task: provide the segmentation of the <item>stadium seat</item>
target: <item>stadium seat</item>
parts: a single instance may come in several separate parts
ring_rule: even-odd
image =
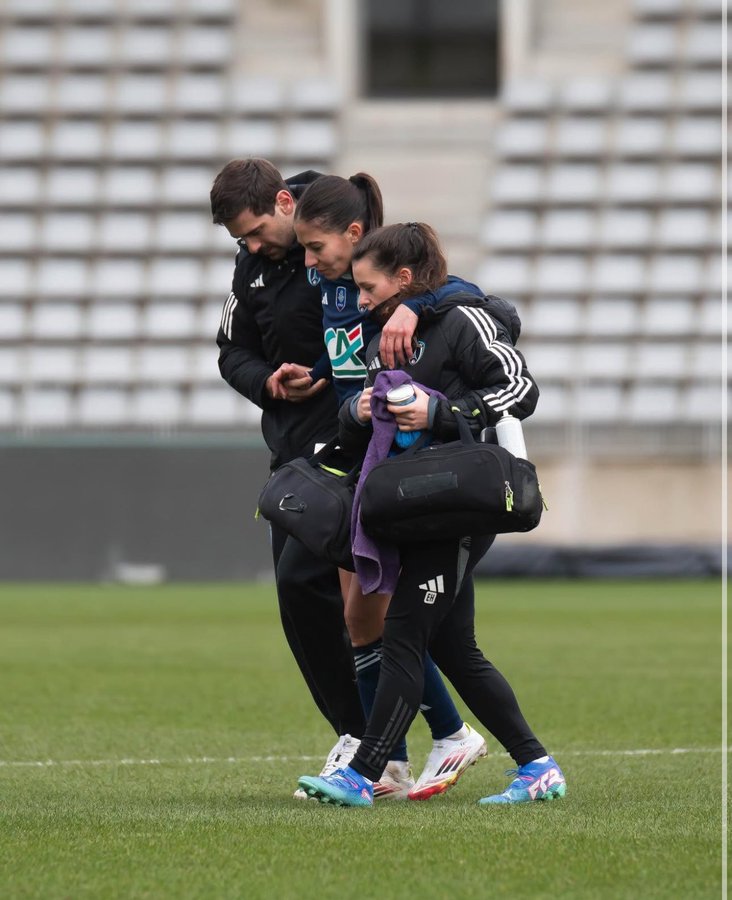
[[[129,251],[143,251],[150,246],[151,234],[151,221],[148,215],[138,212],[111,212],[103,214],[100,218],[98,229],[99,246],[104,250]]]
[[[102,388],[89,386],[81,388],[78,398],[75,418],[79,425],[87,427],[92,426],[122,426],[129,423],[129,394],[124,388],[111,386]]]
[[[178,250],[200,251],[208,245],[214,228],[200,212],[195,213],[172,212],[159,215],[154,228],[153,243],[163,251]]]
[[[27,428],[45,427],[68,428],[72,423],[72,396],[71,391],[63,388],[38,387],[29,389],[23,391],[20,397],[20,423]]]
[[[611,422],[626,418],[626,411],[622,387],[617,383],[586,384],[580,383],[576,388],[570,415],[582,422]]]
[[[628,343],[607,343],[590,342],[582,344],[579,348],[577,364],[580,377],[589,378],[605,378],[622,380],[628,377],[631,372],[630,361],[630,347]]]
[[[201,292],[201,267],[198,261],[190,258],[164,257],[154,258],[151,264],[147,287],[154,297],[169,296],[188,296]]]
[[[551,247],[588,247],[594,244],[595,238],[595,217],[594,212],[584,209],[554,209],[546,212],[542,222],[540,233],[541,244]]]
[[[729,393],[723,394],[722,383],[718,380],[692,383],[683,390],[680,402],[680,416],[684,421],[693,422],[707,422],[716,426],[721,425],[722,417],[725,412],[725,402],[729,405]],[[726,413],[729,417],[729,408]]]
[[[142,382],[176,383],[191,380],[191,372],[189,348],[184,346],[176,346],[148,344],[138,349],[137,378]]]
[[[660,188],[660,171],[658,165],[647,163],[615,163],[608,167],[606,188],[609,199],[616,202],[630,202],[641,203],[645,201],[653,201],[658,197]]]
[[[63,302],[52,303],[44,302],[37,302],[32,308],[29,321],[29,334],[34,339],[74,340],[81,337],[83,330],[82,308],[77,303]]]
[[[560,119],[556,127],[554,138],[554,149],[557,155],[564,157],[586,157],[595,158],[602,153],[607,144],[608,123],[605,117],[571,117]]]
[[[39,121],[19,121],[7,120],[0,131],[0,159],[7,160],[18,160],[27,163],[34,158],[38,158],[43,154],[45,143],[43,128]]]
[[[206,294],[220,297],[221,306],[231,290],[234,267],[233,255],[227,254],[222,257],[212,257],[205,261],[203,278]]]
[[[121,166],[108,168],[103,181],[102,198],[108,203],[114,205],[149,205],[154,202],[156,195],[157,176],[154,169],[140,166]]]
[[[617,127],[615,134],[614,149],[620,157],[654,157],[662,154],[668,142],[666,119],[658,118],[623,118]]]
[[[135,376],[135,352],[133,348],[128,346],[86,346],[82,349],[80,364],[80,373],[84,383],[99,383],[122,384],[131,382]]]
[[[280,149],[279,126],[275,121],[265,120],[245,120],[229,123],[225,131],[224,144],[227,154],[233,157],[243,157],[251,155],[267,157],[276,156]]]
[[[115,56],[120,64],[124,66],[143,66],[147,68],[160,68],[165,67],[173,52],[173,29],[165,25],[154,25],[146,24],[130,25],[122,30]]]
[[[644,259],[641,255],[633,254],[600,253],[596,258],[591,277],[594,291],[601,294],[612,292],[625,293],[639,292],[643,290],[645,285],[645,272]]]
[[[720,341],[700,341],[690,346],[690,360],[687,370],[691,377],[700,380],[704,379],[710,381],[716,380],[720,382],[724,374],[723,367],[722,346]]]
[[[696,315],[693,300],[687,296],[665,296],[655,297],[646,298],[640,319],[639,326],[643,334],[657,336],[690,336],[696,331]]]
[[[93,339],[134,340],[139,336],[139,312],[136,304],[130,302],[126,303],[115,302],[107,303],[92,303],[87,314],[86,331],[89,337]]]
[[[505,165],[498,168],[491,183],[493,197],[497,203],[506,203],[537,202],[542,193],[542,171],[538,165]]]
[[[567,378],[568,373],[575,370],[578,347],[574,344],[566,341],[541,341],[542,333],[531,328],[531,337],[520,344],[521,351],[525,355],[530,372],[535,376],[540,387],[548,380],[562,380]]]
[[[687,345],[682,343],[654,343],[647,341],[638,344],[636,350],[636,357],[633,367],[640,379],[656,379],[660,378],[678,380],[682,379],[686,373],[687,353]]]
[[[243,114],[250,113],[257,113],[275,116],[283,111],[285,107],[285,98],[284,85],[280,79],[268,76],[238,77],[231,82],[230,101],[234,112]]]
[[[721,336],[723,332],[723,302],[721,294],[704,297],[701,302],[698,321],[698,330],[700,335],[707,336]],[[728,311],[728,332],[731,318]]]
[[[572,415],[571,392],[565,383],[542,382],[540,386],[541,392],[537,406],[528,423],[565,423],[570,420]]]
[[[671,144],[672,149],[678,156],[717,159],[722,150],[722,131],[719,116],[713,117],[705,117],[695,116],[678,119],[673,126]]]
[[[666,72],[637,72],[620,79],[618,86],[618,103],[621,109],[629,111],[642,111],[663,113],[671,107],[672,101],[672,79]]]
[[[551,201],[576,203],[591,202],[598,198],[601,188],[600,170],[598,165],[578,163],[579,164],[558,164],[549,171],[546,186],[546,198]]]
[[[36,289],[42,298],[48,295],[77,297],[84,294],[88,289],[89,272],[86,260],[69,258],[54,258],[45,256],[38,262],[36,277]]]
[[[58,213],[47,213],[42,217],[39,235],[44,247],[49,251],[85,251],[93,244],[95,231],[92,216],[79,212],[70,213],[66,212]]]
[[[258,425],[261,417],[261,410],[238,394],[222,381],[218,387],[200,386],[192,389],[188,398],[185,419],[195,425],[217,426],[223,428],[229,428],[234,424],[243,424]]]
[[[675,24],[656,24],[638,25],[631,32],[629,40],[629,57],[632,63],[641,64],[668,65],[672,63],[678,48],[678,32]]]
[[[191,303],[179,302],[158,302],[152,301],[147,304],[143,310],[141,324],[143,336],[150,339],[188,339],[196,336],[195,308]]]
[[[204,338],[208,337],[211,342],[215,340],[221,320],[224,304],[225,296],[220,299],[206,301],[200,308],[196,328],[196,334],[200,337]],[[212,345],[210,350],[217,359],[218,356],[218,349]],[[0,316],[0,324],[2,320]]]
[[[77,166],[54,165],[48,173],[44,199],[48,201],[53,205],[89,207],[93,207],[98,202],[99,194],[99,171],[97,167],[84,165]]]
[[[637,301],[629,297],[611,297],[595,296],[589,304],[587,309],[586,324],[587,334],[591,337],[620,336],[631,335],[637,331],[639,323],[639,314]]]
[[[679,103],[685,110],[694,112],[699,111],[718,113],[722,105],[722,80],[718,72],[694,71],[682,72],[679,89]]]
[[[95,66],[106,67],[114,56],[114,30],[106,25],[84,24],[75,24],[61,30],[59,37],[59,55],[67,67]]]
[[[139,387],[133,393],[131,400],[130,418],[135,425],[158,427],[168,427],[180,421],[183,407],[183,399],[180,391],[176,388],[159,386],[160,387]]]
[[[109,84],[106,74],[98,75],[94,74],[74,75],[67,74],[59,80],[56,93],[55,104],[58,110],[63,114],[83,114],[93,116],[100,116],[105,114],[108,107]]]
[[[587,257],[579,254],[574,255],[564,254],[552,254],[546,253],[537,258],[534,275],[534,283],[539,291],[566,293],[581,293],[587,290],[588,276],[588,262]]]
[[[177,55],[182,65],[192,66],[199,65],[222,66],[222,61],[231,58],[234,35],[228,25],[216,26],[196,25],[188,24],[182,31],[177,48]]]
[[[0,390],[0,426],[10,427],[11,428],[17,425],[19,418],[17,407],[18,406],[15,392],[8,390]]]
[[[144,271],[142,261],[138,259],[117,259],[100,257],[95,261],[93,266],[91,291],[100,297],[113,296],[121,296],[130,297],[141,294],[143,290],[143,277]]]
[[[104,132],[100,122],[76,120],[61,120],[51,127],[49,137],[49,154],[53,157],[63,160],[94,160],[102,155],[104,144]]]
[[[45,383],[50,385],[75,383],[79,377],[78,352],[76,347],[70,346],[44,346],[35,344],[28,347],[26,353],[26,367],[25,372],[28,383],[37,384]]]
[[[168,88],[165,76],[160,74],[145,74],[129,73],[116,78],[111,98],[111,109],[122,114],[158,115],[166,107]]]
[[[674,254],[660,254],[653,257],[650,262],[649,275],[649,283],[652,290],[659,292],[668,291],[687,291],[692,292],[699,289],[702,275],[702,266],[701,259],[697,256]]]
[[[630,248],[641,247],[649,243],[652,231],[652,216],[649,210],[622,207],[603,210],[600,216],[598,226],[598,243],[607,247]]]
[[[0,218],[0,246],[3,250],[18,251],[26,251],[35,248],[38,236],[34,218],[32,215],[24,213],[4,213]]]
[[[0,113],[27,113],[32,112],[37,115],[43,114],[49,106],[51,83],[47,77],[38,75],[8,75],[0,83]]]
[[[210,340],[208,343],[199,345],[192,348],[190,368],[190,378],[196,384],[202,385],[208,383],[218,385],[222,380],[218,365],[218,348]],[[198,332],[202,336],[208,335],[215,336],[218,325],[218,320],[213,327]]]
[[[504,84],[501,96],[501,100],[505,108],[511,113],[526,114],[539,114],[550,109],[554,96],[554,87],[547,79],[517,78],[511,78]]]
[[[558,107],[574,112],[591,112],[604,114],[611,105],[613,100],[614,86],[611,81],[601,78],[590,78],[578,76],[568,80],[559,86],[558,93]]]
[[[50,66],[54,60],[53,47],[53,31],[49,29],[16,24],[8,26],[4,29],[0,43],[0,56],[5,66],[12,65],[21,65]]]
[[[679,163],[670,165],[666,171],[661,189],[661,193],[669,203],[680,201],[692,201],[698,203],[704,201],[716,201],[720,191],[719,177],[715,166],[699,163]]]
[[[507,158],[542,158],[548,150],[548,123],[543,119],[516,119],[507,121],[499,129],[495,139],[495,144],[498,155]]]
[[[680,209],[668,208],[659,211],[657,241],[661,246],[676,247],[704,247],[716,241],[716,235],[721,234],[721,230],[714,232],[709,213],[705,208],[686,208]]]
[[[206,203],[213,181],[213,175],[210,168],[203,166],[175,166],[166,167],[162,173],[160,191],[161,197],[166,206],[193,205],[199,207],[202,203]]]
[[[693,23],[686,36],[686,40],[682,42],[681,57],[693,64],[700,65],[709,64],[718,68],[722,58],[722,30],[719,23]]]
[[[29,263],[22,259],[0,259],[0,295],[15,297],[26,295],[29,291],[31,282],[31,269]]]
[[[521,293],[529,289],[531,282],[529,266],[526,259],[521,256],[500,256],[496,255],[484,262],[479,269],[476,280],[487,292],[500,294],[504,293],[509,296],[516,293]]]
[[[149,160],[158,161],[162,151],[162,136],[160,123],[151,121],[118,121],[111,125],[108,143],[108,150],[111,157],[115,159]]]
[[[12,166],[2,166],[0,170],[0,205],[7,206],[15,204],[26,205],[32,204],[38,200],[40,195],[40,174],[38,169],[25,167]]]
[[[544,336],[570,337],[581,333],[583,324],[583,308],[581,303],[573,298],[561,297],[557,298],[547,297],[536,297],[531,305],[525,334],[537,337]]]
[[[26,306],[18,302],[0,302],[0,332],[6,340],[19,340],[24,338],[26,334]],[[2,277],[2,270],[0,267],[0,280]]]
[[[211,115],[214,111],[224,109],[226,104],[227,84],[219,74],[199,73],[181,73],[174,83],[172,95],[172,107],[178,111],[204,113]]]
[[[680,391],[677,385],[667,384],[649,384],[637,383],[631,387],[630,394],[628,398],[628,418],[635,422],[656,422],[671,423],[677,421],[680,411]]]
[[[282,140],[282,151],[285,156],[317,160],[329,159],[335,155],[337,143],[335,130],[332,122],[328,119],[292,120],[285,122]]]
[[[190,159],[203,158],[207,159],[215,156],[220,150],[220,143],[221,139],[219,122],[214,121],[190,120],[180,120],[172,123],[167,136],[166,145],[166,151],[174,159]]]
[[[0,384],[7,385],[19,385],[25,382],[26,377],[25,364],[26,348],[14,347],[0,347]],[[0,325],[3,323],[0,317]]]
[[[496,210],[485,222],[481,232],[482,243],[487,247],[508,248],[530,248],[536,243],[537,217],[533,212],[524,210]]]

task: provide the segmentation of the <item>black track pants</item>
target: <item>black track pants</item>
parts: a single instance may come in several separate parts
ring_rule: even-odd
[[[473,568],[491,544],[490,537],[404,546],[400,550],[402,572],[387,613],[383,640],[381,673],[374,705],[362,742],[352,764],[355,769],[372,780],[378,780],[388,759],[393,744],[405,733],[418,710],[422,695],[424,654],[428,649],[435,662],[479,720],[509,752],[519,765],[544,755],[545,751],[525,721],[510,685],[497,669],[483,656],[475,641],[474,622],[474,593],[469,582]],[[456,592],[463,579],[467,579],[462,590]]]
[[[272,548],[281,621],[290,648],[318,708],[339,736],[347,733],[360,738],[366,724],[356,682],[351,647],[344,620],[343,601],[336,567],[311,553],[299,542],[280,529],[271,526]]]

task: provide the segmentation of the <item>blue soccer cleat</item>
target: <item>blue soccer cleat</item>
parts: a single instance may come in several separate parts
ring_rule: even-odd
[[[308,796],[318,799],[322,803],[329,803],[339,806],[373,806],[373,783],[348,766],[334,770],[332,774],[325,776],[301,776],[298,781],[299,786],[305,791]]]
[[[566,792],[566,781],[562,772],[553,757],[549,757],[542,761],[535,761],[524,765],[516,769],[508,770],[507,774],[516,774],[517,776],[503,793],[482,798],[478,801],[480,805],[509,804],[558,799],[564,796]]]

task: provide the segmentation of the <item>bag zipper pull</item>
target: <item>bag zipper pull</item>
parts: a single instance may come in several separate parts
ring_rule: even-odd
[[[506,510],[510,513],[513,509],[513,492],[509,482],[505,480],[505,500]]]

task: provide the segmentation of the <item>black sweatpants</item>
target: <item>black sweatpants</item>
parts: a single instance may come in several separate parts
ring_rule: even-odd
[[[290,648],[318,708],[337,733],[361,737],[366,723],[357,686],[352,652],[344,618],[344,606],[336,566],[314,555],[299,542],[275,526],[271,526],[272,549],[281,621]]]
[[[524,720],[513,691],[504,677],[484,656],[476,644],[474,622],[474,590],[458,590],[493,541],[490,537],[408,545],[400,548],[402,571],[386,617],[383,641],[381,670],[375,701],[361,744],[351,765],[364,776],[375,781],[380,778],[394,744],[405,733],[417,712],[422,698],[424,654],[428,649],[436,664],[477,718],[521,766],[547,753]]]

